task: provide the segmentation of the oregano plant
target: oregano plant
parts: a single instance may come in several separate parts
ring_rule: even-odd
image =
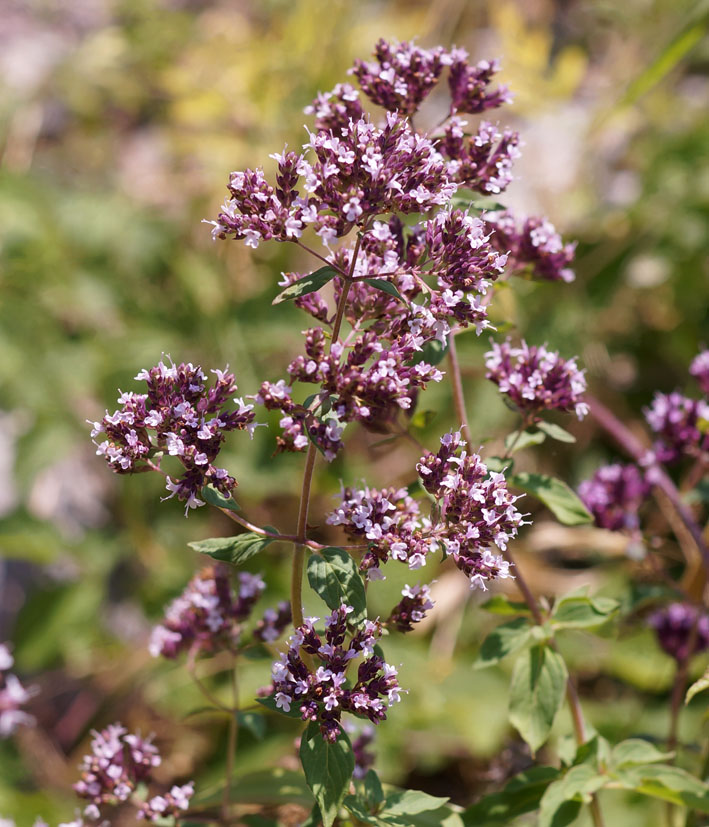
[[[536,499],[563,526],[595,525],[628,536],[629,558],[646,555],[652,538],[679,531],[706,566],[709,558],[699,506],[688,497],[705,479],[709,449],[709,352],[700,353],[690,368],[703,396],[659,393],[645,415],[653,438],[644,443],[588,392],[576,359],[496,330],[487,313],[500,285],[520,283],[510,277],[553,282],[560,291],[573,279],[574,250],[544,217],[515,217],[503,204],[521,142],[517,133],[488,119],[512,99],[508,90],[495,82],[496,61],[472,62],[465,50],[378,41],[372,62],[357,60],[349,73],[359,88],[344,81],[306,107],[308,138],[301,150],[276,153],[273,179],[259,167],[231,173],[224,205],[210,224],[216,242],[293,244],[312,260],[311,272],[286,272],[272,287],[273,314],[290,301],[308,317],[301,350],[283,370],[238,398],[235,374],[166,358],[136,375],[137,388],[120,394],[118,409],[92,424],[96,451],[118,475],[150,471],[164,477],[166,507],[216,508],[234,523],[234,534],[190,543],[206,560],[152,632],[149,648],[153,657],[179,660],[225,728],[224,780],[217,797],[203,797],[189,778],[155,789],[158,747],[117,723],[96,733],[74,788],[83,808],[74,824],[109,823],[114,807],[133,806],[136,818],[159,824],[276,824],[233,799],[234,759],[240,728],[266,738],[271,715],[298,721],[301,776],[265,775],[274,793],[286,788],[303,808],[302,825],[447,825],[504,825],[535,811],[538,825],[568,825],[585,809],[595,827],[605,824],[603,801],[624,791],[665,801],[669,820],[709,812],[706,759],[693,771],[676,764],[678,723],[694,655],[709,647],[709,623],[700,594],[687,590],[660,558],[654,575],[667,589],[659,603],[641,609],[584,588],[552,599],[533,591],[515,557],[515,541],[528,523],[527,503]],[[482,642],[469,679],[472,693],[478,671],[510,660],[509,722],[529,748],[529,766],[466,809],[447,798],[381,784],[372,745],[376,726],[397,726],[397,706],[408,692],[386,654],[388,636],[409,634],[436,607],[428,573],[443,558],[476,592],[492,592],[481,610],[501,619]],[[572,634],[607,634],[620,619],[644,617],[676,664],[670,728],[665,745],[638,736],[614,744],[590,726],[581,704],[578,681],[564,656]],[[231,431],[257,432],[267,410],[279,413],[278,429],[268,436],[274,451],[303,454],[300,505],[295,525],[263,526],[251,521],[235,501],[237,478],[219,463],[220,450]],[[407,487],[345,484],[328,514],[311,512],[311,488],[319,467],[348,452],[347,432],[358,426],[414,446]],[[578,489],[546,473],[515,469],[521,454],[576,439],[549,415],[579,420],[591,415],[633,462],[603,467]],[[456,339],[468,331],[493,337],[480,370],[519,419],[497,454],[478,448],[489,435],[472,432]],[[430,383],[449,383],[457,427],[426,446],[417,435],[432,419],[418,404]],[[0,646],[0,734],[27,723],[21,708],[29,696],[12,673],[11,649]],[[257,611],[266,583],[243,565],[287,547],[282,565],[290,570],[290,599]],[[408,567],[412,580],[386,615],[372,616],[367,601],[388,569]],[[245,698],[237,677],[245,657],[270,657],[259,698]],[[216,695],[199,667],[210,658],[229,674],[231,702]],[[667,528],[643,523],[648,500],[658,496],[672,518]],[[563,708],[570,714],[574,743],[557,749],[553,728]],[[304,587],[320,599],[320,617],[304,616]],[[339,543],[325,545],[311,536],[313,523],[324,524]],[[688,467],[679,486],[667,468],[683,462]],[[688,689],[688,700],[709,687],[706,675]]]

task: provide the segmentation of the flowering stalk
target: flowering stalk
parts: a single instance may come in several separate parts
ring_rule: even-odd
[[[307,521],[311,488],[317,451],[315,443],[311,440],[307,453],[302,486],[296,534],[291,580],[291,611],[295,628],[303,625],[302,602],[302,584],[304,567],[305,547],[307,543]],[[358,235],[353,254],[349,272],[343,280],[344,284],[339,299],[328,352],[332,354],[333,346],[338,340],[350,288],[356,265],[362,238],[367,228],[367,224]]]
[[[580,746],[586,742],[586,732],[584,716],[579,697],[573,680],[569,674],[566,683],[566,696],[571,714],[576,742]],[[505,559],[515,571],[515,578],[520,591],[537,625],[542,626],[544,622],[543,614],[536,599],[508,548],[501,551]],[[466,429],[469,433],[469,427],[465,410],[465,403],[458,360],[454,358],[451,363],[451,382],[455,403],[455,411],[462,415],[461,430]],[[604,827],[604,821],[597,796],[593,793],[590,798],[589,807],[595,827]],[[553,636],[549,641],[549,645],[556,651],[558,647]]]

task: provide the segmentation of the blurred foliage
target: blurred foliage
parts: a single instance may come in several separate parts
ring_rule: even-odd
[[[186,716],[201,700],[182,669],[150,662],[144,645],[149,627],[201,562],[186,543],[230,530],[227,520],[204,509],[185,520],[175,503],[161,504],[162,483],[146,475],[118,480],[93,456],[85,420],[98,418],[140,368],[154,364],[163,352],[210,367],[231,363],[243,394],[254,393],[263,378],[277,380],[300,343],[301,318],[292,306],[270,307],[281,271],[310,268],[296,251],[266,244],[253,254],[238,243],[213,246],[201,219],[216,214],[230,169],[263,164],[268,153],[302,140],[303,105],[342,79],[355,56],[366,56],[379,36],[465,46],[476,58],[499,56],[516,101],[511,113],[527,144],[506,204],[530,212],[546,212],[567,236],[579,239],[576,283],[568,287],[519,281],[498,293],[491,312],[529,338],[581,356],[595,390],[633,421],[654,392],[685,385],[687,364],[702,342],[709,343],[707,219],[709,215],[709,53],[705,5],[665,0],[565,2],[362,0],[299,0],[76,0],[69,4],[8,0],[0,8],[0,585],[0,640],[12,639],[21,673],[43,690],[34,703],[40,726],[0,745],[0,813],[28,825],[37,813],[54,822],[73,812],[70,786],[90,728],[121,718],[130,726],[155,731],[165,756],[164,779],[197,776],[199,790],[218,783],[224,734],[219,719]],[[442,600],[435,627],[405,646],[393,637],[385,648],[411,692],[379,734],[379,766],[384,778],[468,802],[529,760],[505,721],[509,664],[478,674],[469,668],[489,621],[445,568],[437,576],[454,600]],[[670,665],[637,622],[614,640],[583,636],[567,649],[594,726],[614,741],[638,732],[662,740],[666,731]],[[272,469],[273,436],[261,428],[254,439],[232,438],[225,463],[241,482],[240,502],[253,522],[294,526],[302,456],[280,456]],[[533,528],[519,544],[533,584],[548,593],[587,583],[629,602],[628,570],[589,540],[581,557],[565,550],[573,531],[545,546]],[[312,514],[322,514],[341,480],[409,484],[415,455],[407,445],[374,446],[379,437],[351,428],[347,459],[319,469]],[[471,334],[459,339],[472,428],[478,440],[500,439],[515,422],[482,376],[483,342]],[[576,426],[577,446],[550,444],[524,458],[525,470],[549,470],[574,483],[611,453],[586,423]],[[269,718],[267,741],[244,734],[237,759],[237,773],[277,762],[298,732],[289,722]],[[439,411],[418,435],[430,447],[453,422],[449,391],[444,385],[427,391],[418,408]],[[287,593],[287,548],[249,564],[266,572],[269,606]],[[610,823],[651,824],[659,806],[621,795],[610,802]],[[408,574],[394,572],[372,596],[372,612],[387,612]],[[241,678],[244,699],[267,681],[267,662],[253,662]],[[682,717],[682,734],[695,736],[702,724],[700,699]],[[557,721],[559,744],[570,733],[570,722]]]

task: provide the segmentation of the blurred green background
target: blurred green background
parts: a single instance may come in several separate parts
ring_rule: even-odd
[[[22,678],[42,689],[32,706],[40,725],[0,744],[0,814],[29,825],[37,813],[53,822],[74,812],[70,787],[90,728],[118,720],[159,736],[165,780],[196,776],[201,790],[218,781],[223,734],[219,720],[184,717],[201,702],[181,668],[152,662],[144,645],[152,624],[200,563],[186,542],[231,530],[205,508],[186,519],[177,503],[160,503],[162,482],[147,475],[117,479],[93,453],[85,421],[114,409],[118,389],[136,389],[132,376],[166,354],[210,368],[231,364],[242,394],[255,393],[262,379],[281,379],[307,322],[292,306],[270,307],[282,269],[308,270],[310,263],[285,245],[213,244],[202,219],[216,216],[231,169],[270,164],[268,153],[303,143],[304,105],[343,78],[354,57],[367,57],[378,37],[466,47],[474,59],[499,57],[516,102],[499,116],[519,129],[526,144],[504,203],[526,213],[546,213],[566,237],[578,239],[577,281],[569,286],[516,281],[496,297],[491,314],[528,338],[580,356],[594,390],[634,423],[654,391],[688,386],[687,365],[701,343],[709,344],[707,230],[709,207],[709,46],[706,38],[707,4],[662,0],[517,1],[233,0],[5,0],[0,8],[0,640],[12,640]],[[378,765],[385,780],[423,788],[465,804],[528,760],[505,720],[508,668],[473,673],[469,666],[488,620],[468,602],[466,584],[446,568],[438,573],[439,608],[425,633],[384,647],[411,691],[380,732]],[[646,632],[631,625],[618,640],[569,641],[569,659],[582,671],[581,689],[593,724],[611,739],[637,733],[664,736],[671,665]],[[543,511],[518,545],[534,586],[549,594],[587,583],[632,600],[621,544],[594,530],[562,530]],[[295,522],[302,456],[281,456],[272,462],[273,433],[260,428],[254,440],[234,434],[224,463],[241,483],[237,497],[251,520],[290,531]],[[408,445],[375,446],[379,437],[351,427],[344,459],[319,469],[311,514],[323,516],[341,482],[410,483],[416,456]],[[470,334],[459,339],[472,429],[479,442],[505,434],[515,421],[483,377],[484,342]],[[532,452],[526,466],[553,471],[574,484],[613,453],[589,424],[571,426],[580,442]],[[266,742],[244,735],[237,761],[239,773],[282,762],[298,730],[274,719]],[[446,384],[426,392],[418,407],[439,412],[420,437],[430,448],[454,422]],[[270,585],[262,608],[287,594],[287,547],[250,566],[265,572]],[[609,823],[650,824],[656,810],[643,802],[609,798]],[[387,612],[411,573],[394,571],[372,594],[372,612]],[[249,664],[241,687],[245,701],[268,679],[268,663]],[[685,714],[682,732],[697,734],[702,704]],[[570,731],[566,717],[559,721],[559,740]]]

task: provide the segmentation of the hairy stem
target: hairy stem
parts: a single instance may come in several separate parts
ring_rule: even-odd
[[[709,547],[704,540],[701,529],[695,520],[690,509],[685,505],[678,490],[671,479],[660,465],[654,462],[647,467],[647,471],[651,474],[652,482],[663,492],[686,527],[702,557],[705,568],[709,571]],[[590,407],[591,414],[598,423],[636,462],[642,464],[648,454],[647,450],[635,436],[607,407],[597,400],[587,397]]]
[[[307,523],[311,488],[317,450],[313,442],[310,442],[307,453],[300,499],[298,519],[294,547],[294,554],[291,578],[291,608],[293,624],[296,628],[303,624],[302,601],[302,583],[304,566],[305,548],[308,544],[307,537]],[[338,302],[329,349],[331,353],[334,345],[338,340],[344,315],[348,294],[361,243],[362,235],[366,230],[366,226],[357,238],[348,275],[344,278],[344,282]]]
[[[457,419],[460,424],[461,435],[469,447],[471,442],[470,437],[470,433],[465,404],[464,394],[462,384],[462,379],[455,341],[455,333],[451,331],[448,342],[448,357],[450,369],[450,374],[453,396],[453,401]]]

